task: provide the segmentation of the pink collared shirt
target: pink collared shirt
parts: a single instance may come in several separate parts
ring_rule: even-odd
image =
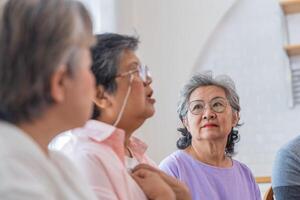
[[[61,151],[65,154],[72,160],[87,179],[90,185],[97,195],[98,199],[105,200],[142,200],[147,199],[144,193],[127,171],[125,164],[124,142],[125,136],[125,132],[108,124],[94,120],[89,120],[83,128],[75,129],[61,135],[51,144],[51,148]],[[144,154],[148,146],[140,140],[134,137],[131,137],[129,148],[136,160],[141,163],[145,163],[156,166],[157,165]],[[57,142],[67,138],[67,142],[62,147],[58,147]]]

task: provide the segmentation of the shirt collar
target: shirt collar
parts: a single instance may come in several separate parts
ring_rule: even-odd
[[[104,141],[114,134],[125,135],[125,132],[121,129],[119,129],[111,125],[100,121],[94,120],[91,120],[87,121],[83,128],[75,129],[73,130],[73,134],[86,136],[98,142],[102,142]]]
[[[130,149],[134,157],[140,162],[142,162],[144,157],[144,155],[148,147],[144,142],[137,138],[132,136],[130,139],[129,145],[129,149]]]
[[[89,120],[84,126],[83,128],[75,129],[71,132],[76,135],[80,137],[87,137],[96,142],[97,143],[101,143],[106,145],[112,148],[112,149],[123,163],[124,165],[124,155],[125,157],[124,146],[125,132],[121,129],[119,129],[109,124],[95,120]]]
[[[75,129],[73,130],[73,134],[79,135],[86,136],[93,140],[97,142],[105,143],[113,148],[113,149],[118,155],[123,162],[124,160],[124,155],[125,157],[124,149],[125,131],[121,129],[115,127],[109,124],[96,120],[89,120],[84,126],[83,128]],[[148,146],[142,141],[139,139],[133,136],[131,136],[129,143],[129,148],[131,151],[134,157],[140,162],[142,162],[143,158]]]

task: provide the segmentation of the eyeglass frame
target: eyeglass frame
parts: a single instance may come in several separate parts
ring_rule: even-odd
[[[137,72],[139,72],[139,76],[144,83],[147,83],[149,78],[153,78],[152,77],[150,73],[150,71],[147,65],[141,65],[143,64],[139,65],[138,65],[136,69],[133,69],[126,72],[121,73],[116,75],[115,78],[119,77],[123,77],[129,75],[131,75]]]
[[[226,109],[229,103],[227,102],[229,101],[222,97],[216,97],[214,98],[207,103],[205,103],[203,100],[194,100],[188,103],[188,111],[194,115],[199,115],[203,114],[203,113],[207,107],[207,104],[209,105],[210,110],[211,110],[216,113],[221,113],[225,112]],[[201,112],[197,113],[195,113],[191,108],[191,104],[194,102],[203,102],[204,106]],[[221,111],[216,111],[213,107],[212,102],[213,104],[216,99],[221,99],[224,103],[224,109]]]

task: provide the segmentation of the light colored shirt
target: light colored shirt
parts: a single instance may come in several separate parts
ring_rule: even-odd
[[[233,166],[229,168],[223,168],[211,166],[196,160],[184,151],[176,151],[161,162],[160,168],[168,174],[186,183],[192,195],[192,200],[261,200],[260,191],[251,172],[247,166],[233,159]]]
[[[96,193],[99,200],[114,200],[118,199],[125,200],[140,200],[147,199],[144,193],[127,171],[125,164],[125,155],[124,146],[125,132],[122,130],[107,124],[94,120],[89,120],[83,128],[75,129],[61,135],[51,144],[52,148],[59,146],[59,139],[62,138],[66,140],[65,144],[58,148],[61,151],[71,158],[88,180],[91,187]],[[128,147],[136,160],[140,163],[155,164],[145,154],[147,147],[143,142],[132,136]],[[67,134],[67,140],[65,139]]]
[[[128,172],[131,172],[133,168],[139,164],[139,162],[136,158],[132,157],[125,156],[125,166]]]
[[[95,195],[89,187],[87,183],[74,166],[65,156],[58,152],[53,151],[49,151],[49,156],[46,156],[39,146],[26,134],[21,130],[15,126],[6,122],[0,121],[0,199],[11,200],[16,200],[18,199],[27,200],[92,200],[96,199]]]

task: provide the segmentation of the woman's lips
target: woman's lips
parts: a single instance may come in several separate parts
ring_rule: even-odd
[[[149,103],[153,104],[157,101],[153,98],[148,97],[147,100]]]
[[[204,128],[208,128],[219,127],[215,124],[206,124],[202,127]]]

